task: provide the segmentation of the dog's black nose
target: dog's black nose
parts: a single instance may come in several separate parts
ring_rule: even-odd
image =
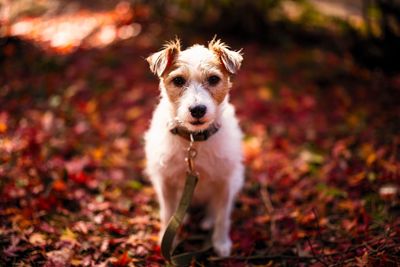
[[[204,105],[197,105],[193,107],[191,107],[189,108],[190,114],[191,112],[192,117],[199,119],[203,117],[205,114],[207,110],[207,107]]]

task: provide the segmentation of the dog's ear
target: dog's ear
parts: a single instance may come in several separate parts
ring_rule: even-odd
[[[174,40],[166,43],[161,51],[155,53],[146,58],[152,72],[160,77],[162,76],[162,75],[165,71],[172,63],[180,51],[180,42],[179,38]]]
[[[209,43],[208,47],[212,51],[218,56],[221,62],[229,73],[234,74],[238,71],[241,65],[241,63],[243,59],[242,55],[241,50],[237,51],[230,50],[228,46],[220,40],[219,39],[217,40],[215,36]]]

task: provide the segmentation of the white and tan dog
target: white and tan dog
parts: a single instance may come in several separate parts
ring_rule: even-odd
[[[206,209],[205,219],[201,223],[202,229],[210,229],[214,226],[212,241],[214,249],[219,256],[230,256],[232,242],[229,236],[230,228],[230,218],[235,196],[242,187],[244,179],[244,168],[242,162],[242,153],[241,144],[242,134],[235,116],[234,107],[229,103],[230,79],[239,69],[243,58],[240,51],[232,51],[222,42],[214,38],[207,47],[200,45],[195,45],[185,50],[181,51],[179,40],[167,43],[163,50],[153,54],[147,58],[151,70],[160,78],[161,99],[153,115],[150,127],[145,136],[145,150],[147,162],[146,172],[155,188],[159,201],[161,222],[160,239],[170,218],[176,209],[183,189],[187,167],[185,162],[190,134],[195,137],[194,146],[198,153],[195,162],[196,170],[199,174],[199,181],[193,197],[193,204],[204,205]]]

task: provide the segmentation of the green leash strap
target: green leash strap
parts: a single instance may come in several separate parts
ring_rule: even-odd
[[[198,176],[193,172],[189,172],[186,177],[185,185],[183,191],[179,204],[177,209],[171,218],[168,224],[162,239],[161,246],[161,252],[163,257],[169,262],[173,265],[178,266],[189,266],[193,259],[197,259],[201,257],[204,253],[210,249],[210,245],[206,245],[203,249],[195,252],[188,252],[179,254],[175,254],[175,248],[172,247],[173,242],[178,230],[182,223],[185,215],[190,205],[195,188],[198,180]]]

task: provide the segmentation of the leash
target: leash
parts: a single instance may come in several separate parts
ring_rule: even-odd
[[[202,249],[192,252],[176,253],[176,247],[173,249],[173,242],[178,230],[182,223],[185,215],[190,205],[197,182],[199,178],[197,173],[195,170],[194,160],[197,154],[196,148],[193,148],[194,138],[191,133],[189,147],[188,147],[186,160],[188,167],[184,188],[176,211],[170,219],[162,238],[161,249],[162,256],[170,263],[175,266],[186,266],[190,265],[192,261],[201,258],[207,251],[211,249],[211,245],[210,242],[206,243]]]

